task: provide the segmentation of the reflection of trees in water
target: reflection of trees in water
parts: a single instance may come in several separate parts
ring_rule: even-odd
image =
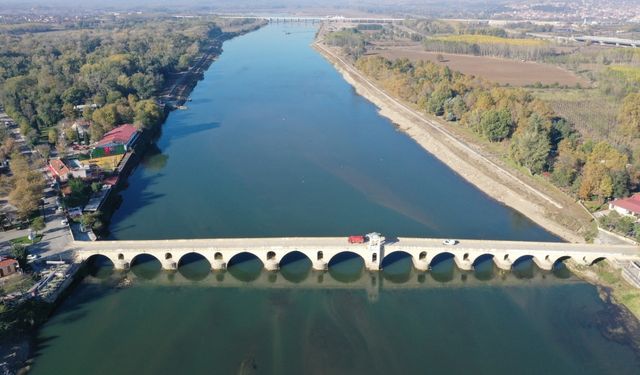
[[[166,166],[169,156],[165,154],[162,154],[162,152],[155,143],[150,145],[145,153],[144,157],[141,163],[146,168],[152,171],[156,172],[162,170]]]

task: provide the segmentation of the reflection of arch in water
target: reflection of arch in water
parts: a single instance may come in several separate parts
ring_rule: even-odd
[[[297,283],[303,281],[310,273],[312,266],[312,262],[307,255],[299,251],[291,251],[283,256],[279,263],[280,267],[280,272],[284,278],[292,282]]]
[[[136,276],[145,279],[152,279],[156,277],[162,270],[162,265],[159,259],[152,255],[147,253],[141,253],[136,255],[132,258],[130,263],[131,269]]]
[[[331,276],[334,279],[342,282],[349,283],[359,280],[365,267],[365,259],[358,254],[350,251],[344,251],[334,255],[328,262],[328,269]]]
[[[437,254],[430,263],[430,272],[433,279],[438,282],[447,282],[453,280],[455,269],[457,268],[455,264],[454,254],[447,252]]]
[[[533,255],[522,255],[517,257],[512,264],[511,271],[515,277],[522,279],[530,279],[534,277],[536,271],[535,268],[539,268],[537,267]]]
[[[106,256],[101,254],[95,254],[90,256],[86,259],[86,263],[91,266],[104,267],[115,267],[115,262],[114,264],[113,260]]]
[[[395,251],[383,257],[381,264],[382,270],[382,276],[384,279],[393,283],[403,283],[407,281],[411,278],[414,265],[413,257],[410,253],[403,251]]]
[[[335,266],[343,262],[351,260],[355,258],[357,258],[361,259],[363,264],[365,263],[365,259],[359,254],[351,251],[343,251],[336,254],[332,257],[330,259],[328,263],[330,267]]]
[[[432,268],[444,263],[450,260],[454,260],[454,254],[449,252],[441,252],[434,256],[430,263],[430,268]]]
[[[395,251],[386,255],[385,255],[380,264],[382,268],[391,266],[408,258],[411,259],[412,257],[413,256],[409,253],[404,251]],[[422,252],[425,253],[423,257],[426,257],[426,252]]]
[[[109,277],[114,272],[115,266],[114,262],[108,257],[104,255],[99,254],[95,254],[86,259],[86,262],[89,275],[100,279],[104,279]]]
[[[247,282],[257,279],[260,275],[265,264],[255,255],[249,252],[241,252],[232,256],[227,264],[227,270],[236,279]]]
[[[474,276],[477,280],[485,281],[493,279],[495,276],[495,268],[494,255],[490,254],[481,254],[475,258],[473,262]]]
[[[161,264],[160,260],[153,255],[146,253],[141,253],[136,255],[132,258],[130,263],[131,267],[139,266],[148,263],[152,263],[158,262],[156,263]]]
[[[177,264],[178,271],[186,278],[193,281],[197,281],[205,279],[211,271],[212,267],[210,263],[202,254],[195,252],[189,252],[181,256]]]

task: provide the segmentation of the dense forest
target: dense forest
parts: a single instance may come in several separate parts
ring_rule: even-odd
[[[93,121],[90,137],[94,140],[117,124],[126,122],[135,123],[141,127],[153,126],[162,119],[161,109],[153,99],[169,74],[186,69],[201,52],[211,38],[221,32],[214,22],[163,19],[159,20],[150,19],[145,21],[115,23],[105,27],[87,30],[67,30],[33,34],[0,33],[0,43],[3,47],[0,53],[0,99],[7,113],[17,121],[23,134],[30,143],[34,144],[63,118],[71,119],[80,116]],[[88,104],[80,113],[73,107]]]

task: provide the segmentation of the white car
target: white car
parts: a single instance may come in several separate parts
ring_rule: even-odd
[[[30,254],[25,258],[29,261],[32,261],[37,259],[40,258],[40,255],[34,254]]]
[[[68,221],[67,219],[63,219],[62,221],[61,219],[61,225],[68,225]]]
[[[446,239],[443,241],[443,245],[445,245],[452,246],[457,244],[458,242],[457,240],[451,239]]]

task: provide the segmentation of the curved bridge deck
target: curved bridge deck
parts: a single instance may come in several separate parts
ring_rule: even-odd
[[[396,238],[369,242],[362,244],[348,244],[346,237],[318,237],[314,238],[292,237],[290,238],[239,238],[217,239],[161,240],[73,242],[76,253],[78,261],[83,261],[94,255],[103,255],[110,259],[118,269],[127,269],[137,255],[148,254],[158,258],[165,269],[175,269],[184,255],[191,253],[200,254],[209,261],[213,269],[224,269],[233,258],[243,253],[253,254],[262,261],[267,270],[277,270],[283,257],[292,252],[300,252],[311,260],[313,268],[317,270],[326,270],[332,258],[341,253],[352,252],[363,258],[366,268],[373,271],[380,270],[384,257],[394,253],[402,252],[411,256],[414,267],[419,270],[428,270],[434,258],[442,254],[451,254],[457,266],[463,270],[471,270],[478,257],[491,256],[498,267],[507,270],[520,260],[527,258],[532,259],[539,268],[550,271],[555,263],[570,258],[581,264],[591,264],[600,259],[633,260],[640,259],[640,247],[633,245],[614,245],[482,240],[461,240],[455,245],[444,245],[442,239],[428,238]]]

